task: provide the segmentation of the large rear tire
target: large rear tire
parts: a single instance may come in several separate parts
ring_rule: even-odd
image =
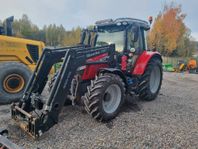
[[[16,101],[22,97],[24,90],[27,84],[32,73],[27,66],[21,63],[15,62],[6,62],[0,64],[0,104],[8,104],[14,101]]]
[[[101,121],[108,121],[116,117],[117,116],[124,101],[125,93],[125,85],[123,81],[118,75],[110,74],[102,74],[104,75],[100,75],[93,81],[92,81],[91,85],[88,87],[87,92],[83,98],[85,107],[85,110],[95,119]]]
[[[163,72],[162,69],[162,64],[160,60],[156,59],[151,59],[147,66],[147,67],[143,75],[141,76],[139,86],[139,95],[140,99],[147,101],[151,101],[155,99],[156,99],[157,96],[161,87],[162,81]]]

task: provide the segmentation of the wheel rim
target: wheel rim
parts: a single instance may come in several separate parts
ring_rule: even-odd
[[[107,113],[112,113],[116,111],[120,104],[121,100],[121,91],[120,87],[116,84],[112,84],[114,85],[111,85],[106,89],[102,103],[104,111]]]
[[[160,68],[156,66],[152,69],[152,71],[150,77],[150,89],[153,94],[155,94],[158,90],[160,83],[161,77]]]
[[[3,84],[4,90],[9,93],[17,93],[19,92],[24,88],[25,84],[24,78],[20,75],[16,74],[12,74],[10,75],[9,75],[4,79]]]

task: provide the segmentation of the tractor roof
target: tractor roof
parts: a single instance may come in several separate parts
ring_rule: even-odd
[[[97,27],[102,27],[116,25],[127,25],[125,26],[130,25],[137,25],[146,29],[146,30],[150,29],[150,25],[148,24],[149,23],[143,20],[132,18],[119,18],[114,20],[112,19],[107,19],[98,21],[95,23]]]

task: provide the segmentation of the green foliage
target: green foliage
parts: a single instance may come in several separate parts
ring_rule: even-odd
[[[80,42],[80,40],[81,28],[79,27],[75,28],[73,28],[72,31],[68,31],[65,33],[64,42],[63,40],[63,45],[73,45]]]
[[[70,31],[66,31],[64,27],[62,25],[58,26],[54,24],[46,25],[41,29],[36,25],[32,23],[28,16],[24,14],[21,18],[17,20],[17,19],[14,20],[13,25],[14,36],[24,38],[42,41],[48,46],[54,46],[52,47],[59,46],[72,45],[78,43],[79,43],[80,38],[81,28],[80,27],[74,28]]]
[[[40,31],[38,27],[36,25],[32,24],[32,23],[29,19],[27,15],[23,15],[21,19],[17,20],[16,19],[13,23],[13,28],[15,36],[20,37],[32,39],[37,39]]]

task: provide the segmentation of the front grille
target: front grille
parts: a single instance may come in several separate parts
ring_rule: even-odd
[[[38,61],[39,57],[39,47],[37,45],[33,45],[27,44],[27,48],[32,59],[35,63]]]

